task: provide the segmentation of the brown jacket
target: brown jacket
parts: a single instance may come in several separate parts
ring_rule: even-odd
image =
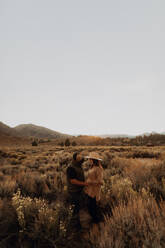
[[[100,183],[100,185],[90,185],[86,186],[84,190],[86,194],[87,194],[91,197],[93,198],[96,197],[96,201],[99,201],[100,200],[101,184],[103,184],[103,170],[102,166],[94,166],[90,169],[89,170],[87,174],[86,181],[87,182]]]

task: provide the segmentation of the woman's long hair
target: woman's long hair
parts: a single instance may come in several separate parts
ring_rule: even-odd
[[[93,160],[93,166],[95,166],[99,167],[99,160],[95,159],[91,159]]]

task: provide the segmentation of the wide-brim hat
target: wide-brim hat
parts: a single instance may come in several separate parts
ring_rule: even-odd
[[[85,158],[98,160],[101,161],[102,161],[102,159],[98,153],[96,152],[90,152],[88,156],[85,157]]]

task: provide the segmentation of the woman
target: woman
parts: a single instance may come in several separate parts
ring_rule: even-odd
[[[94,152],[92,152],[85,158],[88,158],[90,162],[90,168],[87,174],[86,183],[87,181],[88,186],[86,186],[84,190],[88,197],[87,202],[88,210],[93,219],[93,223],[97,223],[103,220],[103,217],[101,213],[100,209],[98,205],[100,198],[101,187],[103,183],[103,168],[101,164],[102,159],[100,158],[98,153]]]

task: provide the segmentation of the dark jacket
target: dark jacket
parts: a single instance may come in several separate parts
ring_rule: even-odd
[[[84,172],[81,166],[82,165],[78,163],[73,161],[71,165],[67,168],[67,185],[68,193],[72,194],[73,193],[81,193],[83,189],[83,186],[76,185],[71,183],[70,180],[72,179],[76,179],[80,181],[85,181]]]

